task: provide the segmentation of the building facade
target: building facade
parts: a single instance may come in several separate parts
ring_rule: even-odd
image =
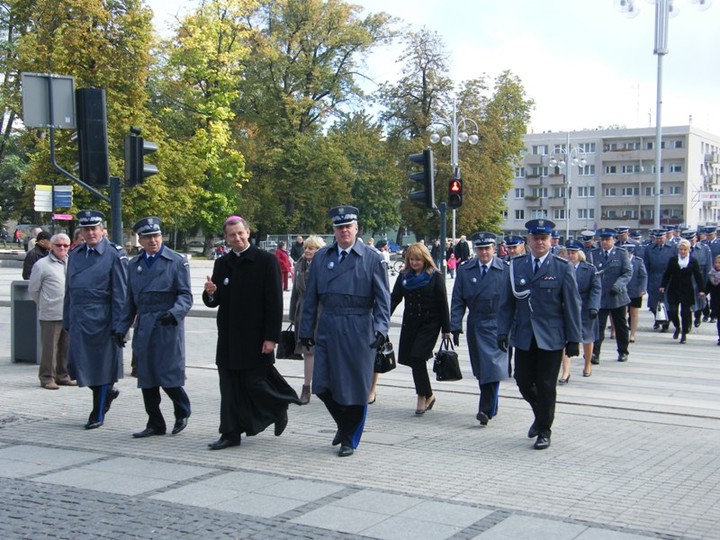
[[[623,225],[646,232],[655,226],[655,127],[633,129],[611,129],[529,134],[525,136],[525,151],[516,168],[512,189],[506,194],[507,209],[503,229],[507,233],[521,233],[526,220],[543,217],[553,221],[563,237],[577,237],[580,231]],[[661,225],[694,226],[720,222],[720,137],[689,126],[663,127],[662,138],[661,194]]]

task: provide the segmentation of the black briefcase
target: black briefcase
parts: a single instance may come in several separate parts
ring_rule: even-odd
[[[452,343],[449,339],[443,339],[439,349],[435,355],[433,370],[436,374],[436,380],[445,382],[461,380],[463,377],[461,372],[457,353],[454,350]]]
[[[296,342],[295,333],[292,322],[285,331],[281,331],[280,340],[277,345],[275,356],[278,359],[287,359],[302,360],[303,358],[302,354],[295,353]]]

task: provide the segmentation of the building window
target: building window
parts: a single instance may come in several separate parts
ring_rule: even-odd
[[[532,196],[534,197],[543,198],[541,197],[547,198],[548,196],[548,188],[546,187],[541,187],[539,188],[532,188],[531,193]]]
[[[647,220],[648,219],[654,219],[654,209],[650,208],[644,208],[646,209],[641,209],[641,219]]]
[[[669,166],[669,172],[672,173],[682,173],[683,169],[682,164],[678,163],[671,163]]]
[[[523,199],[525,195],[525,189],[523,188],[515,188],[515,199]]]
[[[577,213],[578,219],[584,219],[586,220],[595,218],[594,209],[595,208],[581,208],[576,211],[578,212]]]
[[[525,218],[525,213],[524,209],[516,209],[515,212],[515,220],[524,220]]]
[[[681,140],[674,140],[676,141],[672,141],[672,148],[674,148],[678,149],[683,148],[683,141]]]
[[[564,198],[565,196],[565,187],[561,186],[559,187],[554,187],[553,190],[553,197],[556,198]]]
[[[531,215],[531,219],[547,219],[547,210],[543,209],[537,209],[532,211]]]
[[[590,165],[586,165],[583,167],[579,167],[578,170],[578,175],[581,176],[586,176],[595,175],[595,166],[596,165],[592,164]]]
[[[640,164],[632,164],[628,165],[623,165],[621,169],[622,173],[629,174],[635,174],[640,173],[642,172],[642,168]]]
[[[614,187],[607,187],[609,188],[605,188],[604,193],[605,196],[616,196],[616,188]]]
[[[624,187],[626,188],[622,188],[621,194],[626,197],[629,196],[635,196],[639,195],[639,187]]]
[[[669,195],[682,195],[683,193],[682,186],[677,185],[679,186],[672,186],[668,187]]]
[[[593,186],[582,186],[578,187],[578,197],[582,198],[593,197],[595,196],[595,187]]]
[[[532,148],[532,154],[535,155],[547,155],[548,151],[548,146],[546,145],[533,145]]]
[[[617,165],[606,165],[605,168],[605,174],[611,175],[609,174],[617,174]]]
[[[588,143],[581,143],[577,146],[586,153],[595,153],[596,151],[596,143],[592,142]]]
[[[505,210],[501,212],[501,213],[503,220],[507,221],[508,217],[508,212],[509,211]]]
[[[553,212],[553,219],[558,220],[565,220],[565,209],[555,209]]]
[[[523,167],[516,167],[515,170],[515,177],[518,178],[525,178],[525,168]]]
[[[532,176],[537,177],[548,176],[548,167],[546,166],[537,166],[537,165],[532,167],[531,172]]]

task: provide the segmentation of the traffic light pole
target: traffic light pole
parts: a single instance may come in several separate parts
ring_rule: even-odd
[[[447,206],[445,202],[441,202],[434,208],[439,215],[440,219],[440,227],[439,240],[441,251],[441,271],[444,278],[447,274],[446,248],[447,224],[446,218],[447,210]]]

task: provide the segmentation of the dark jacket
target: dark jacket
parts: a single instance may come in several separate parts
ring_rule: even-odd
[[[661,282],[660,287],[665,289],[665,293],[668,303],[676,305],[681,304],[693,306],[697,301],[697,296],[699,292],[704,292],[704,284],[698,261],[691,256],[689,262],[685,268],[681,269],[678,262],[678,257],[674,257],[669,260]]]
[[[264,364],[270,365],[274,363],[274,353],[262,354],[262,345],[264,341],[278,342],[281,330],[283,309],[282,289],[278,262],[274,255],[259,249],[255,246],[251,246],[239,255],[231,252],[215,261],[212,279],[218,289],[212,297],[203,291],[203,303],[209,307],[219,307],[217,318],[218,337],[216,353],[216,364],[227,369],[244,370],[256,368]]]
[[[35,263],[40,259],[47,256],[50,252],[50,250],[43,249],[41,246],[36,244],[34,248],[27,253],[23,265],[22,276],[24,280],[29,280],[30,278],[32,268]]]

